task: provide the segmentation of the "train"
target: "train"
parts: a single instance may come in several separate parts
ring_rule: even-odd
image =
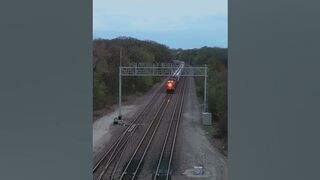
[[[174,64],[178,66],[177,70],[170,76],[165,84],[165,87],[166,91],[169,95],[170,92],[171,94],[175,92],[177,85],[180,79],[180,77],[183,71],[183,69],[185,65],[186,64],[182,61],[176,60],[173,60]]]

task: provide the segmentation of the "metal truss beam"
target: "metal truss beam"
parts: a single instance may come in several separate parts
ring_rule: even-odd
[[[121,120],[121,116],[122,116],[121,112],[122,86],[122,76],[169,76],[173,75],[176,70],[178,69],[178,65],[173,63],[174,64],[168,63],[134,63],[129,65],[131,66],[129,67],[119,67],[119,114],[118,119]],[[182,76],[190,77],[200,76],[204,77],[204,112],[208,112],[207,95],[207,65],[204,66],[206,67],[195,67],[185,66],[181,75]]]
[[[169,76],[173,74],[177,69],[179,67],[156,67],[158,66],[150,67],[141,67],[138,66],[134,67],[120,67],[121,71],[121,76]],[[181,76],[206,76],[206,67],[184,67]]]

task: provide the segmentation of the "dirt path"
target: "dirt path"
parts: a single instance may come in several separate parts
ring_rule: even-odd
[[[109,141],[112,136],[111,126],[112,126],[114,118],[118,116],[118,109],[115,109],[117,110],[101,118],[96,120],[93,124],[93,153],[94,157],[96,153],[100,151],[104,148],[106,143]],[[122,107],[122,112],[123,116],[132,116],[136,112],[139,107],[139,105],[128,105]]]
[[[180,125],[180,131],[178,137],[176,155],[176,161],[174,162],[176,169],[176,175],[171,179],[176,180],[198,179],[227,180],[227,159],[214,147],[212,145],[207,138],[203,129],[201,121],[202,105],[200,105],[197,99],[196,94],[194,83],[194,79],[190,78],[188,97],[186,102],[184,108],[183,120]],[[203,167],[204,175],[196,175],[197,173],[193,166],[199,166]]]

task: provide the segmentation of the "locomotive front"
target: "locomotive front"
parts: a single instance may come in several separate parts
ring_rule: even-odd
[[[184,66],[184,62],[182,61],[177,61],[179,62],[179,66],[172,76],[169,79],[166,83],[165,86],[167,93],[174,93],[175,90],[178,82],[180,80],[180,76],[183,70]]]

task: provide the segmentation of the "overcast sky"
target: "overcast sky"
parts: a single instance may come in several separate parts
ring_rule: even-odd
[[[167,45],[172,48],[197,48],[207,46],[227,47],[227,0],[93,0],[93,38],[115,38],[119,36],[129,36],[143,40],[147,39],[156,41]]]

